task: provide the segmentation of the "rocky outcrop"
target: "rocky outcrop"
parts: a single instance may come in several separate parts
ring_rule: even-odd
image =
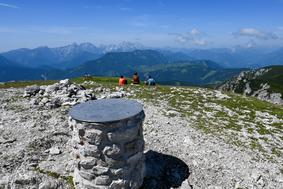
[[[283,105],[283,98],[281,93],[277,92],[275,92],[274,88],[271,87],[271,81],[265,78],[263,79],[264,75],[266,74],[274,68],[262,68],[260,69],[241,72],[238,76],[223,84],[217,89],[219,89],[223,91],[231,91],[237,93],[238,93],[249,96],[253,96],[261,100],[267,101],[272,103],[275,104]]]
[[[23,97],[29,98],[32,105],[39,106],[43,107],[43,106],[47,107],[51,109],[60,107],[61,106],[72,106],[82,102],[87,102],[85,101],[91,100],[109,98],[120,98],[124,97],[128,95],[123,88],[117,88],[115,92],[112,92],[101,87],[94,88],[90,89],[87,89],[83,86],[93,84],[93,82],[85,82],[80,85],[73,83],[68,79],[65,79],[51,85],[45,86],[37,86],[35,85],[26,87]],[[98,93],[98,98],[94,95]]]
[[[31,99],[31,104],[41,106],[45,106],[51,108],[57,108],[63,105],[73,105],[90,100],[95,100],[96,98],[93,92],[93,90],[86,89],[83,85],[79,85],[71,83],[69,79],[65,79],[51,85],[45,86],[30,86],[25,89],[24,97],[27,97]]]

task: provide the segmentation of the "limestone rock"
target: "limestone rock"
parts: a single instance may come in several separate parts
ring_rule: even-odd
[[[58,155],[62,152],[61,151],[58,147],[53,147],[49,149],[49,154],[52,155]]]
[[[38,86],[34,86],[36,85],[32,86],[26,87],[24,96],[26,97],[26,96],[30,97],[28,96],[33,96],[37,94],[40,90],[40,87]]]

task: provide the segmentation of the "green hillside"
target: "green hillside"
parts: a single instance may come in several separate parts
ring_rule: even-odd
[[[281,93],[283,97],[283,66],[268,66],[267,69],[271,69],[270,70],[252,81],[252,85],[255,86],[261,85],[259,84],[261,83],[268,83],[270,86],[270,91]]]
[[[148,67],[144,67],[140,70],[146,75],[150,75],[156,79],[160,83],[174,85],[209,85],[222,83],[223,81],[227,80],[243,71],[245,69],[225,69],[221,67],[217,64],[211,61],[205,60],[196,60],[198,61],[193,61],[179,62],[172,64],[159,65],[155,66]]]
[[[261,90],[264,84],[266,84],[270,87],[266,90],[271,93],[281,93],[283,97],[283,66],[270,66],[262,68],[255,70],[246,71],[242,73],[236,77],[225,83],[221,86],[220,87],[221,89],[224,85],[224,90],[230,91],[229,90],[233,91],[237,93],[242,93],[246,90],[246,86],[248,83],[251,90],[251,94],[255,91]]]
[[[87,62],[79,67],[71,70],[65,75],[68,77],[78,77],[87,74],[99,76],[118,76],[122,75],[131,77],[134,72],[138,72],[141,78],[142,79],[146,79],[148,75],[151,75],[158,83],[174,85],[208,85],[221,83],[239,73],[244,69],[225,69],[213,61],[205,60],[192,60],[172,62],[172,60],[158,51],[148,50],[138,50],[131,52],[121,52],[109,53],[102,57],[96,60]]]
[[[219,86],[218,88],[223,91],[231,91],[249,96],[254,96],[261,100],[268,101],[275,104],[283,105],[283,66],[269,66],[263,68],[241,72],[240,74],[228,81]]]

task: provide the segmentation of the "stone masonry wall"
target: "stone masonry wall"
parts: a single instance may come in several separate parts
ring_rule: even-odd
[[[74,177],[74,181],[77,189],[102,189],[106,188],[121,189],[119,188],[128,189],[136,189],[142,186],[144,174],[144,156],[143,152],[144,148],[144,143],[142,127],[144,116],[145,116],[143,111],[135,116],[118,122],[106,123],[90,123],[77,121],[69,117],[69,124],[73,130],[73,139],[74,157],[76,163]]]

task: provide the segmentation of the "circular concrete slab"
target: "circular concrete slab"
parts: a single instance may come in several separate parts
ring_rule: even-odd
[[[140,113],[143,109],[141,104],[134,100],[122,99],[104,99],[100,100],[96,100],[90,101],[76,105],[69,111],[69,115],[74,119],[79,121],[96,123],[109,122],[113,122],[126,119],[136,115]]]

